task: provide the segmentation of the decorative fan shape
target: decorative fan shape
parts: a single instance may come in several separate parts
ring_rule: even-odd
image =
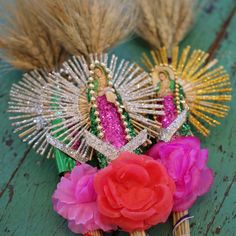
[[[200,50],[194,50],[191,54],[189,45],[183,51],[180,55],[178,46],[172,49],[172,57],[170,60],[167,56],[167,50],[164,48],[160,48],[159,50],[151,52],[152,60],[150,60],[144,53],[143,61],[145,65],[152,73],[156,73],[160,68],[164,68],[170,71],[174,74],[175,81],[177,85],[183,88],[184,96],[184,101],[188,107],[190,112],[189,117],[189,122],[201,133],[205,136],[209,135],[209,130],[206,125],[214,126],[220,124],[217,118],[225,117],[230,107],[224,103],[231,100],[230,90],[232,90],[229,76],[223,68],[222,66],[216,68],[217,60],[207,61],[208,53]],[[178,91],[175,90],[175,95],[178,95]]]
[[[14,131],[15,133],[19,133],[19,137],[23,139],[23,141],[33,145],[33,148],[35,148],[39,154],[43,155],[44,153],[48,152],[47,157],[50,157],[52,153],[52,149],[48,143],[46,139],[48,128],[51,118],[50,112],[45,107],[43,92],[45,86],[48,81],[47,72],[42,70],[35,70],[25,74],[24,73],[22,80],[17,84],[13,84],[10,93],[9,110],[7,111],[16,115],[9,117],[13,121],[12,126],[16,127]]]
[[[124,60],[118,61],[117,57],[113,56],[109,59],[107,54],[92,54],[86,61],[84,57],[73,57],[62,65],[60,72],[55,71],[49,74],[44,71],[33,71],[24,75],[22,80],[17,84],[13,85],[11,91],[11,98],[9,112],[17,114],[10,119],[14,121],[13,126],[16,126],[15,132],[20,132],[19,136],[30,143],[36,148],[38,153],[42,155],[48,152],[48,157],[52,156],[52,150],[51,145],[61,150],[76,160],[84,163],[93,157],[93,149],[89,147],[85,139],[85,131],[90,132],[102,140],[111,144],[118,150],[136,136],[142,129],[147,129],[149,136],[158,136],[160,125],[146,116],[149,115],[163,115],[162,106],[157,102],[163,99],[152,99],[155,93],[155,90],[151,83],[151,79],[148,74],[135,64],[132,64]]]
[[[127,61],[123,60],[119,62],[117,57],[113,55],[109,61],[108,54],[91,54],[87,62],[84,57],[74,57],[70,60],[64,63],[60,73],[56,72],[52,73],[45,88],[43,97],[47,98],[45,110],[50,110],[51,118],[54,122],[50,127],[50,133],[49,142],[60,149],[58,146],[63,145],[62,150],[78,161],[83,162],[93,157],[93,149],[88,146],[85,140],[85,130],[90,132],[102,140],[110,143],[118,149],[134,137],[137,133],[145,128],[149,131],[149,136],[158,135],[159,129],[159,125],[145,115],[163,115],[162,106],[157,103],[161,99],[150,99],[155,94],[155,90],[151,83],[151,78],[135,64],[131,64]],[[105,97],[112,109],[115,116],[108,117],[110,123],[103,122],[106,111],[104,113],[104,105],[100,106],[101,100]],[[113,143],[112,137],[106,134],[111,131],[116,135],[116,140],[123,135],[123,143]],[[121,125],[115,125],[120,119]],[[70,81],[64,79],[68,77]],[[108,126],[112,126],[110,130]]]

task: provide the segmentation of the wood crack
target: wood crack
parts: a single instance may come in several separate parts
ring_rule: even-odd
[[[235,5],[224,22],[223,23],[215,39],[208,50],[209,56],[207,60],[208,62],[213,59],[215,54],[219,48],[222,41],[223,41],[226,34],[228,28],[233,18],[236,13],[236,5]],[[224,196],[219,206],[211,220],[207,225],[207,228],[205,233],[204,236],[207,236],[214,222],[224,203],[224,202],[230,191],[234,182],[235,180],[236,182],[236,172],[232,180],[228,186],[224,194]]]
[[[228,186],[224,194],[224,196],[218,208],[215,212],[215,213],[212,218],[210,222],[207,224],[207,228],[205,233],[204,236],[207,236],[213,223],[214,223],[216,217],[220,211],[224,203],[224,202],[228,195],[231,189],[233,184],[236,180],[236,174],[235,172],[232,180]]]
[[[216,37],[212,44],[211,45],[208,50],[209,56],[207,59],[207,62],[211,61],[213,58],[216,52],[220,46],[220,44],[223,40],[226,34],[228,26],[229,26],[236,12],[236,5],[235,5],[224,22],[223,23],[221,27],[219,32],[218,32]]]
[[[31,145],[30,147],[28,147],[24,153],[24,154],[20,160],[16,168],[13,172],[11,176],[3,189],[0,193],[0,198],[2,197],[5,192],[9,187],[11,183],[11,182],[17,173],[20,168],[24,162],[27,156],[31,149]]]

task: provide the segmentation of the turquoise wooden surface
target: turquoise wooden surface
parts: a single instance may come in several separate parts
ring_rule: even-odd
[[[15,71],[6,72],[0,74],[0,113],[1,117],[0,130],[0,235],[7,236],[28,236],[32,235],[37,236],[47,236],[58,235],[56,236],[74,235],[67,229],[66,221],[58,216],[53,212],[50,199],[53,192],[59,179],[56,172],[56,167],[53,160],[47,160],[39,156],[25,144],[20,141],[15,134],[12,133],[12,128],[8,119],[9,115],[6,113],[9,97],[8,93],[12,83],[20,79],[22,73]],[[236,106],[236,99],[233,95],[232,107],[227,118],[222,121],[222,126],[212,129],[211,135],[206,139],[202,138],[203,145],[209,148],[210,155],[209,166],[215,170],[215,179],[214,184],[210,192],[199,199],[190,212],[195,217],[191,221],[191,230],[193,236],[204,235],[219,235],[232,236],[236,235],[236,153],[235,149],[236,145],[236,126],[235,122],[236,112],[234,107]],[[236,26],[236,0],[203,0],[201,3],[201,9],[196,20],[195,24],[181,44],[181,48],[189,44],[194,48],[198,48],[206,50],[212,55],[218,58],[220,63],[224,66],[229,73],[232,79],[232,85],[236,90],[236,34],[235,30]],[[141,52],[150,50],[148,45],[140,39],[134,38],[123,43],[111,51],[116,53],[119,56],[140,63]],[[171,234],[171,225],[169,221],[167,224],[157,226],[149,230],[149,236],[156,235],[165,236]],[[128,234],[120,232],[120,236]]]

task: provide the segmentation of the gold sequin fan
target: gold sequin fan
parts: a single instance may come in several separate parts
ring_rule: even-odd
[[[189,108],[189,122],[201,133],[206,137],[209,133],[208,125],[213,126],[220,124],[217,118],[221,118],[227,115],[229,108],[230,107],[224,103],[231,100],[230,90],[232,90],[229,76],[223,68],[222,66],[216,68],[217,60],[207,61],[208,53],[200,50],[195,50],[190,54],[190,48],[188,45],[181,54],[178,47],[173,48],[172,53],[172,58],[168,58],[166,49],[162,48],[156,51],[152,51],[151,54],[152,59],[149,59],[145,53],[143,59],[144,65],[152,72],[157,68],[161,66],[170,67],[176,75],[176,80],[175,82],[182,86],[186,103]]]

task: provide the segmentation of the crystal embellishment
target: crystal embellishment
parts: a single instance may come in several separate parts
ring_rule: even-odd
[[[118,154],[125,151],[127,151],[132,152],[144,143],[147,139],[147,130],[142,130],[139,134],[135,136],[132,140],[125,145],[119,149],[117,149],[109,143],[103,141],[95,136],[89,132],[85,131],[85,137],[87,144],[102,154],[107,157],[108,161],[109,162],[113,160],[120,155]]]
[[[160,132],[160,136],[159,139],[165,142],[169,142],[173,136],[179,129],[184,123],[186,121],[187,115],[188,110],[186,109],[184,110],[183,110],[171,124],[166,128],[162,128]]]

